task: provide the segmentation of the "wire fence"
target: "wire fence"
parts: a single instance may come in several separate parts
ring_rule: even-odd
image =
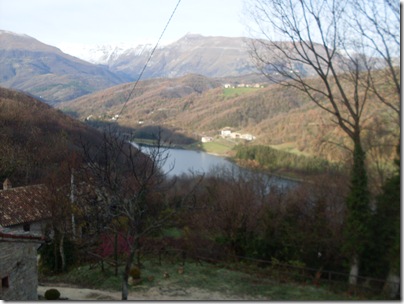
[[[194,263],[199,264],[208,263],[215,266],[238,271],[254,275],[257,278],[263,278],[282,283],[289,283],[293,282],[305,285],[314,286],[320,286],[336,292],[345,292],[355,296],[368,295],[379,295],[390,297],[387,294],[386,285],[390,286],[389,290],[395,290],[395,294],[400,294],[400,283],[375,278],[360,276],[356,276],[357,283],[354,285],[349,283],[350,274],[341,272],[307,267],[298,265],[283,263],[276,260],[271,261],[242,256],[233,255],[229,259],[229,253],[222,250],[209,248],[207,249],[199,248],[191,250],[175,248],[162,247],[148,248],[139,251],[136,259],[142,260],[152,258],[160,265],[169,264],[179,264],[184,266],[188,263]],[[93,253],[89,253],[93,261],[103,269],[105,264],[111,265],[115,266],[116,261],[120,266],[124,264],[124,260],[115,261],[110,257],[104,257]],[[262,280],[263,284],[268,284],[269,280]]]
[[[227,257],[225,252],[219,253],[215,252],[212,254],[210,250],[199,249],[197,253],[190,254],[185,250],[173,248],[159,250],[157,253],[159,263],[177,263],[184,265],[187,263],[200,263],[205,262],[229,269],[241,271],[251,274],[257,277],[273,279],[281,283],[293,282],[316,286],[321,286],[336,292],[346,292],[353,295],[380,295],[386,293],[385,286],[389,283],[390,289],[400,291],[400,283],[376,278],[361,276],[356,276],[357,283],[354,285],[349,283],[351,277],[349,273],[314,268],[284,263],[274,260],[270,261],[242,256],[232,256],[235,258],[233,262]],[[150,251],[149,254],[154,254]]]

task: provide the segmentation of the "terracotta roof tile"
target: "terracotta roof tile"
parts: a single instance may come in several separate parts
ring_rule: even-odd
[[[0,225],[5,227],[20,224],[34,222],[49,218],[51,217],[51,213],[45,201],[46,187],[43,185],[33,185],[35,186],[18,187],[0,191]]]

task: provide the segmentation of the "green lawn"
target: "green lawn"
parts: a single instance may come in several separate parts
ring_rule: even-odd
[[[184,268],[184,274],[178,274],[178,268],[182,265],[174,258],[172,261],[164,259],[161,265],[156,260],[146,260],[142,261],[143,265],[141,269],[141,283],[130,287],[131,290],[145,291],[153,287],[187,288],[194,287],[215,292],[219,292],[224,293],[248,300],[297,301],[324,301],[337,300],[341,301],[354,300],[358,300],[358,298],[354,298],[345,293],[335,293],[323,287],[310,284],[304,285],[292,283],[281,283],[269,277],[259,277],[253,274],[249,274],[239,271],[233,270],[203,262],[202,263],[186,262]],[[66,274],[55,276],[41,277],[40,281],[45,281],[55,283],[68,283],[73,284],[87,288],[92,288],[116,291],[120,291],[121,287],[121,279],[122,267],[120,270],[118,276],[114,276],[113,268],[107,266],[103,273],[99,267],[82,266],[73,270]],[[163,278],[165,272],[169,273],[169,278]]]
[[[212,142],[203,143],[202,146],[204,151],[215,154],[224,155],[232,149],[233,146],[234,145],[229,142],[217,141],[216,140]]]
[[[282,150],[288,152],[299,155],[307,156],[311,156],[309,155],[311,154],[305,153],[297,149],[294,145],[294,143],[286,142],[288,143],[285,143],[277,145],[270,145],[270,147],[278,150]]]
[[[254,91],[259,90],[259,88],[224,88],[223,91],[224,96],[229,97],[233,97],[247,93]]]

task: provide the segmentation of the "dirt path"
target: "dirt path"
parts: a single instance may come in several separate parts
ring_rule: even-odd
[[[132,291],[129,293],[128,300],[173,300],[248,300],[244,298],[228,295],[218,292],[214,292],[193,287],[187,288],[178,288],[171,286],[157,286],[144,291]],[[53,288],[58,289],[61,294],[61,298],[66,298],[69,300],[96,300],[100,301],[117,300],[121,300],[121,292],[91,289],[80,288],[62,284],[58,284],[57,286],[53,285],[42,285],[38,286],[38,295],[43,296],[46,290]]]

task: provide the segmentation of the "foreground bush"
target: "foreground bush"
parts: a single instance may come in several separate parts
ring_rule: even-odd
[[[44,296],[46,300],[58,300],[60,297],[60,292],[56,289],[49,289],[45,292]]]

